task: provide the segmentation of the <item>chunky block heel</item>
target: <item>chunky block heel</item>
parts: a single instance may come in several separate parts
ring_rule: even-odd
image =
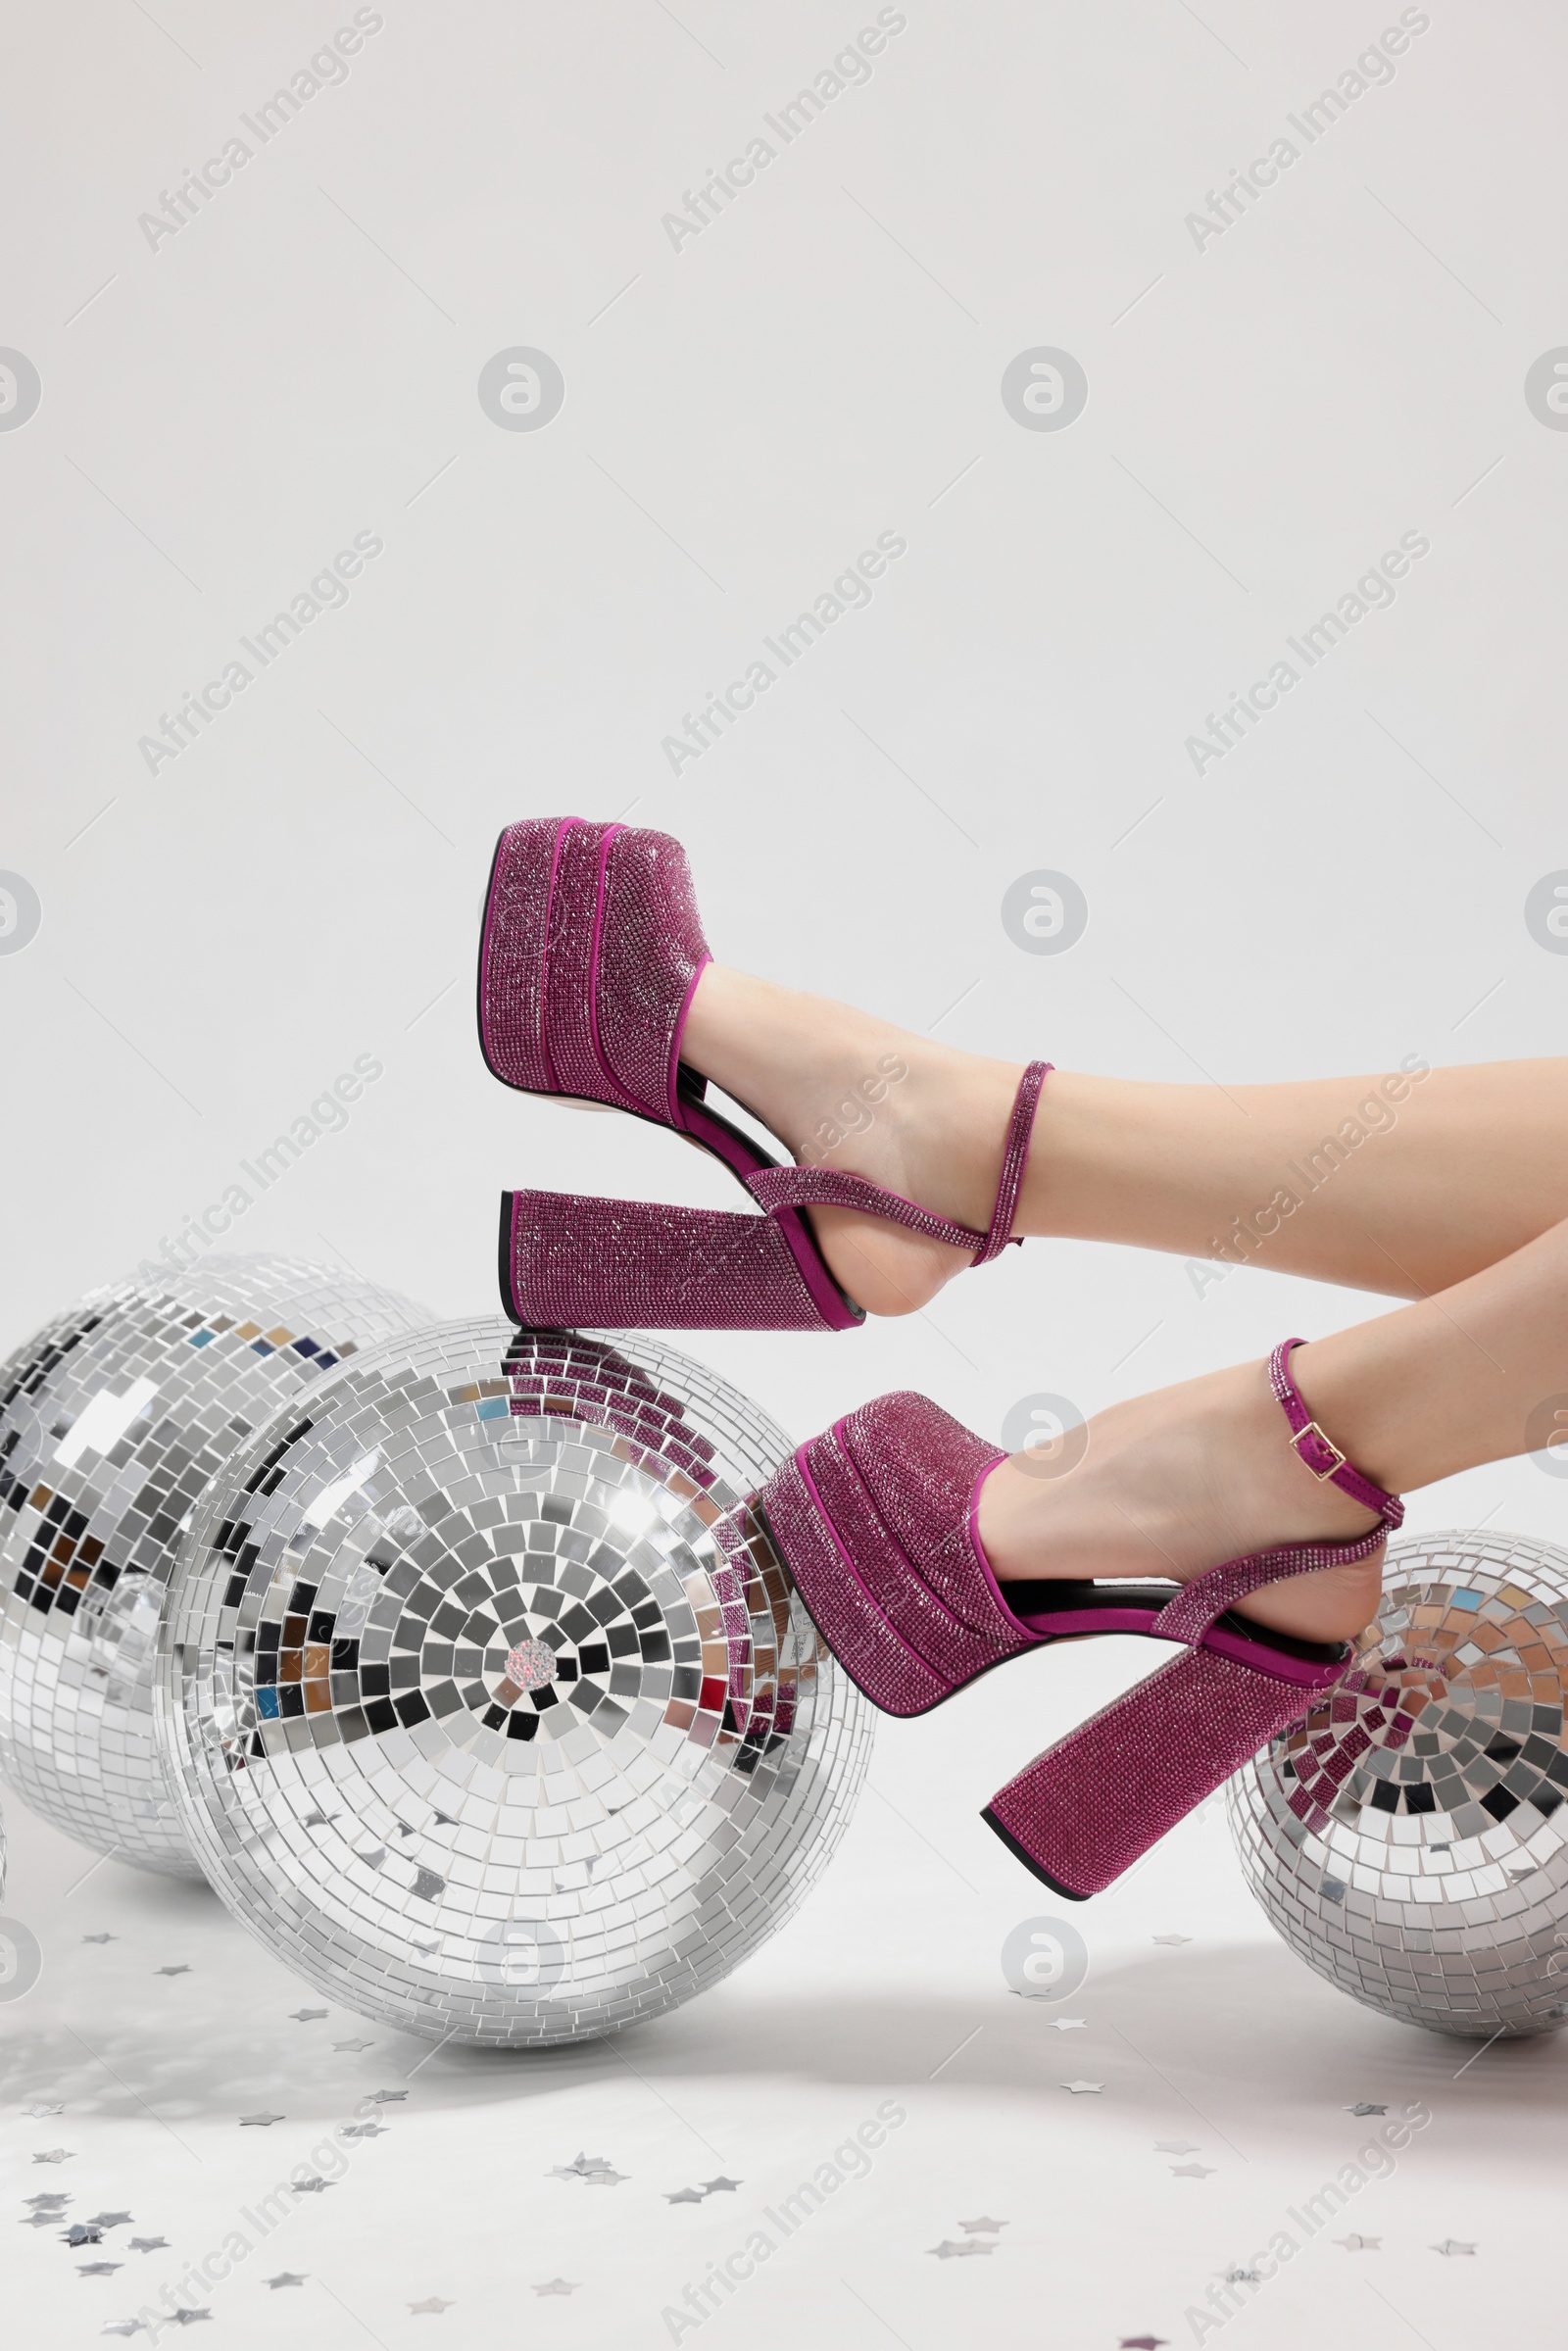
[[[500,1248],[501,1288],[506,1310],[517,1323],[545,1328],[610,1328],[843,1330],[864,1319],[830,1278],[797,1211],[767,1217],[528,1190],[503,1195]]]
[[[1331,1687],[1345,1671],[1351,1651],[1344,1643],[1310,1663],[1298,1658],[1287,1680],[1205,1648],[1191,1649],[1172,1659],[1034,1760],[992,1799],[981,1815],[1020,1861],[1058,1895],[1078,1901],[1102,1892],[1265,1743],[1305,1711],[1315,1691]]]

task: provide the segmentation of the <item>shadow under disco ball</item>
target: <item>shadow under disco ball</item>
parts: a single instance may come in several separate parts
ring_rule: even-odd
[[[1395,1540],[1386,1552],[1382,1607],[1339,1691],[1264,1749],[1231,1782],[1228,1810],[1246,1877],[1271,1921],[1299,1957],[1360,2001],[1394,2017],[1463,2037],[1529,2033],[1557,2028],[1568,2013],[1568,1763],[1563,1734],[1568,1655],[1568,1551],[1521,1537],[1447,1532]]]
[[[514,2047],[570,2041],[654,2016],[716,1983],[793,1912],[845,1828],[869,1753],[869,1710],[824,1650],[745,1498],[790,1448],[777,1425],[712,1372],[646,1336],[519,1331],[488,1319],[441,1325],[364,1355],[235,1459],[205,1499],[182,1546],[159,1681],[158,1719],[194,1849],[222,1899],[257,1935],[330,1998],[418,2034]]]
[[[348,1275],[260,1253],[211,1258],[163,1282],[133,1279],[94,1293],[58,1317],[0,1367],[0,1771],[31,1808],[95,1850],[154,1871],[199,1877],[163,1774],[152,1728],[153,1662],[176,1535],[210,1478],[247,1437],[357,1349],[428,1318],[407,1299]]]

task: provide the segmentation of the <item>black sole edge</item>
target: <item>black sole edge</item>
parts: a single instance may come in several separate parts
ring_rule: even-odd
[[[523,1327],[513,1290],[511,1233],[514,1193],[503,1190],[501,1200],[497,1263],[498,1281],[503,1311],[507,1318],[519,1328]]]
[[[491,1062],[485,1038],[484,1005],[486,959],[485,950],[488,937],[490,913],[497,868],[511,826],[505,826],[498,835],[490,860],[484,895],[481,903],[480,939],[476,964],[474,1004],[476,1033],[481,1061],[487,1072],[503,1084],[511,1084]]]
[[[1093,1897],[1067,1887],[1050,1874],[1027,1850],[999,1819],[990,1806],[981,1809],[980,1817],[1024,1867],[1060,1898],[1076,1902],[1085,1901]]]

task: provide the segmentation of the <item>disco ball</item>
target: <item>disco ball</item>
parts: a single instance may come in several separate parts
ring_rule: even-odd
[[[199,1877],[164,1781],[152,1732],[152,1667],[175,1536],[210,1478],[247,1437],[354,1350],[424,1319],[408,1300],[352,1277],[270,1255],[212,1256],[188,1272],[98,1290],[50,1323],[0,1367],[0,1771],[31,1808],[95,1850],[157,1872]]]
[[[1230,1784],[1231,1825],[1250,1887],[1289,1945],[1320,1974],[1382,2013],[1462,2037],[1532,2033],[1559,2027],[1568,2010],[1568,1815],[1558,1816],[1568,1785],[1563,1694],[1568,1666],[1568,1552],[1526,1538],[1452,1531],[1390,1543],[1380,1617],[1359,1641],[1354,1665],[1335,1693],[1262,1750]]]
[[[237,1455],[206,1496],[182,1544],[159,1678],[157,1720],[194,1851],[234,1915],[329,1998],[416,2034],[514,2047],[570,2041],[652,2017],[716,1983],[793,1912],[844,1830],[869,1752],[869,1710],[822,1647],[746,1498],[790,1448],[778,1427],[715,1374],[647,1336],[518,1331],[486,1318],[435,1327],[363,1355]]]

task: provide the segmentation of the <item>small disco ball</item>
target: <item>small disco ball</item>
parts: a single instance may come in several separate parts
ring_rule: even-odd
[[[1301,1959],[1360,2001],[1393,2017],[1465,2038],[1552,2031],[1568,2013],[1568,1766],[1563,1731],[1568,1653],[1568,1551],[1525,1538],[1453,1531],[1396,1540],[1387,1548],[1381,1615],[1358,1642],[1355,1664],[1330,1699],[1272,1741],[1230,1783],[1230,1821],[1250,1886],[1275,1927]]]
[[[188,1272],[98,1290],[54,1320],[0,1367],[0,1772],[35,1811],[96,1851],[166,1875],[200,1877],[163,1777],[152,1730],[152,1667],[176,1535],[210,1478],[251,1433],[353,1351],[425,1318],[410,1301],[353,1277],[262,1254],[208,1258]]]
[[[784,1432],[717,1375],[646,1335],[528,1331],[484,1318],[437,1326],[364,1355],[238,1454],[207,1494],[181,1546],[156,1711],[194,1851],[238,1919],[329,1998],[412,2033],[499,2047],[564,2043],[653,2017],[716,1983],[793,1912],[843,1834],[869,1753],[869,1710],[821,1645],[746,1498],[790,1449]]]

